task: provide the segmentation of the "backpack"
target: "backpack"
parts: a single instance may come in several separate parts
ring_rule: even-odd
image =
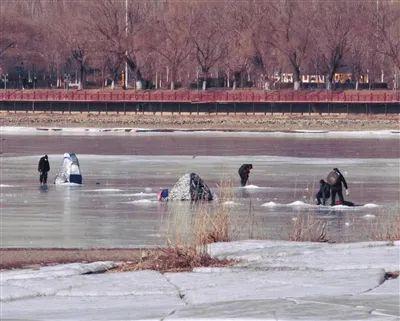
[[[337,184],[339,180],[340,174],[335,171],[331,171],[328,175],[327,177],[327,181],[329,185],[333,185]]]

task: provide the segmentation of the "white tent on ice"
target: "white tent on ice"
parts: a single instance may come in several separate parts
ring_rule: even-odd
[[[55,184],[62,184],[69,183],[82,184],[82,176],[80,170],[79,162],[77,157],[75,153],[65,153],[64,156],[63,162],[55,180]]]

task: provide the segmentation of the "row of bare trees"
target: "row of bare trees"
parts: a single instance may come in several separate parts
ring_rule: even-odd
[[[334,75],[339,72],[351,73],[356,83],[362,75],[368,74],[370,81],[385,81],[395,85],[400,77],[400,0],[338,0],[334,1],[314,0],[221,0],[217,1],[199,0],[84,0],[78,1],[56,0],[5,0],[0,2],[0,73],[9,77],[20,77],[27,74],[54,82],[59,86],[65,74],[76,74],[81,86],[85,86],[94,75],[104,83],[107,78],[113,83],[119,81],[127,64],[130,84],[134,84],[139,88],[149,83],[158,88],[175,88],[179,82],[183,87],[200,80],[204,90],[207,86],[207,79],[212,78],[224,79],[224,85],[229,87],[244,86],[250,83],[268,88],[273,84],[277,75],[292,73],[294,90],[301,87],[301,76],[305,74],[324,75],[327,89],[331,89],[334,82]]]

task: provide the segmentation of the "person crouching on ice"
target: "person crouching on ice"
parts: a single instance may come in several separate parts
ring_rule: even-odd
[[[346,191],[346,195],[350,195],[349,194],[348,186],[345,179],[341,173],[338,169],[339,168],[334,168],[332,172],[329,173],[327,180],[331,187],[331,206],[337,205],[335,201],[337,193],[339,200],[338,204],[344,204],[344,199],[342,191],[342,183]]]
[[[238,172],[241,179],[241,185],[242,187],[246,185],[249,177],[250,171],[253,167],[252,168],[252,164],[244,164],[239,168]]]
[[[47,184],[47,177],[49,170],[50,172],[50,167],[47,154],[39,159],[38,170],[40,174],[40,184],[43,185]]]
[[[320,188],[317,194],[316,193],[317,205],[326,205],[326,200],[330,198],[330,185],[327,183],[322,179],[320,181]],[[321,201],[321,197],[322,199],[322,204]]]

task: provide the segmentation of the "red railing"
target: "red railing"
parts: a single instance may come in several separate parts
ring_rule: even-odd
[[[211,90],[207,91],[187,90],[179,90],[171,91],[167,90],[145,91],[136,91],[130,90],[126,91],[118,90],[113,91],[107,90],[0,90],[0,101],[51,101],[102,102],[171,102],[194,103],[216,103],[220,102],[225,103],[233,102],[240,103],[284,102],[311,103],[327,102],[338,103],[393,103],[400,102],[400,91],[292,91],[288,90],[282,91],[238,90]]]

